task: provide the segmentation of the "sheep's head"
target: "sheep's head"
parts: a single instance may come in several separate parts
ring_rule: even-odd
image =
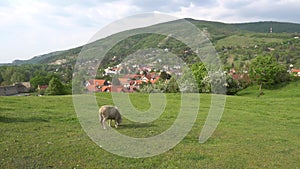
[[[122,118],[121,117],[117,119],[117,123],[120,124],[122,122]]]

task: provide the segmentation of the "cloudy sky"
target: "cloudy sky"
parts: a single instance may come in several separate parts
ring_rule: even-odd
[[[48,53],[54,51],[67,49],[86,44],[95,33],[108,24],[122,18],[133,15],[152,12],[156,12],[171,15],[180,18],[191,18],[204,20],[219,21],[229,23],[259,21],[280,21],[300,23],[300,0],[259,0],[255,1],[251,0],[185,0],[80,0],[0,0],[0,63],[6,63],[11,62],[16,59],[28,59],[34,56]]]

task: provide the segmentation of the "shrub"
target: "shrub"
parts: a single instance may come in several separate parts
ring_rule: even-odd
[[[64,86],[58,78],[54,77],[50,80],[49,85],[45,92],[46,95],[64,95],[66,93],[65,90]]]

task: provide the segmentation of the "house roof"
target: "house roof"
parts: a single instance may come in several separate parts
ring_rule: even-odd
[[[111,86],[103,86],[101,89],[102,92],[111,91]]]
[[[101,91],[101,87],[105,85],[103,84],[107,81],[106,80],[98,79],[92,79],[88,80],[88,85],[87,83],[86,88],[88,91],[93,91],[91,92],[97,91]]]
[[[107,81],[106,80],[98,79],[91,79],[87,81],[90,83],[88,84],[96,86],[100,86],[105,85],[103,84]]]
[[[102,92],[129,92],[131,91],[122,86],[103,86],[102,88]]]
[[[135,74],[128,74],[122,77],[124,78],[128,78],[129,79],[136,78],[138,76]]]
[[[128,78],[124,77],[122,78],[118,78],[118,79],[122,85],[128,84],[129,83]]]
[[[27,88],[31,88],[31,86],[30,82],[16,82],[18,83],[14,83],[14,85],[22,85]]]
[[[293,69],[291,70],[293,73],[297,73],[300,72],[300,70],[298,69]]]
[[[49,88],[48,87],[48,85],[38,85],[38,89],[40,90]]]
[[[158,81],[160,77],[158,76],[156,77],[151,79],[150,82],[153,84]]]
[[[111,91],[114,92],[125,92],[125,90],[123,86],[112,86]]]

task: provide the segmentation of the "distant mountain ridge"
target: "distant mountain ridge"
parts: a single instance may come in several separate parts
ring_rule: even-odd
[[[78,47],[66,50],[52,52],[47,54],[39,55],[27,60],[15,60],[11,63],[14,65],[31,64],[35,64],[50,63],[55,61],[59,59],[66,59],[70,60],[71,58],[78,57],[76,56],[80,53],[82,46],[80,46]]]
[[[234,25],[236,28],[253,32],[267,33],[266,32],[270,31],[270,28],[272,28],[272,32],[275,33],[299,33],[300,31],[300,24],[284,22],[268,21],[264,21],[266,22],[261,22],[245,23],[231,24]]]
[[[261,22],[239,23],[233,23],[227,24],[229,23],[216,22],[199,20],[195,20],[190,18],[185,19],[189,21],[200,29],[205,30],[211,35],[210,40],[213,42],[232,35],[238,33],[242,32],[265,33],[269,33],[271,29],[273,33],[295,33],[300,34],[300,24],[294,23],[281,22],[267,21]],[[27,60],[16,60],[11,63],[12,65],[33,64],[48,64],[60,59],[66,59],[70,63],[75,63],[76,59],[80,52],[83,46],[78,47],[62,51],[57,51],[46,54],[40,55]]]

